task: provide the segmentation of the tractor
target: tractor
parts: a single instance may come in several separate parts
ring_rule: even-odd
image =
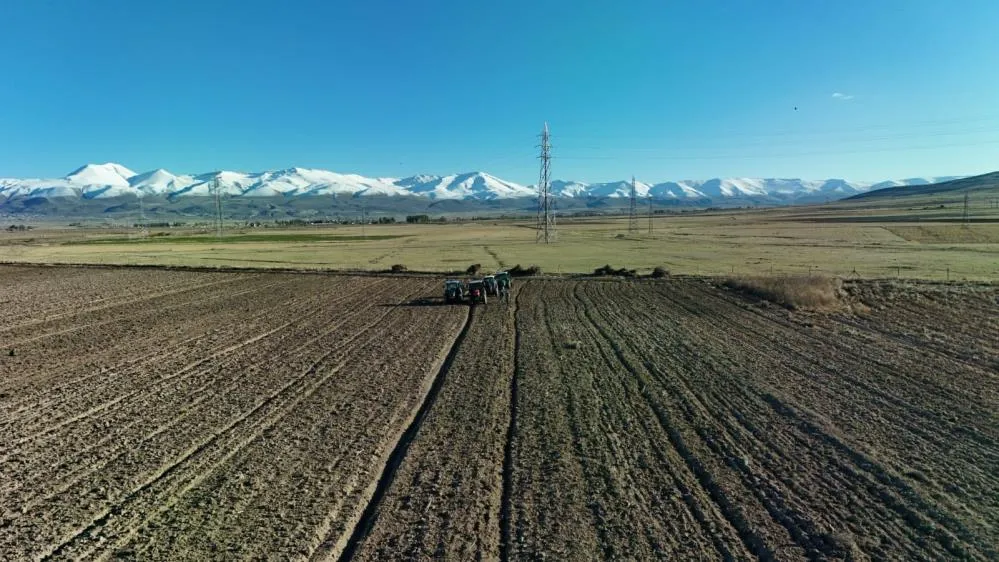
[[[472,305],[480,303],[485,305],[487,302],[487,296],[485,282],[481,279],[476,279],[469,281],[468,286],[469,301]]]
[[[498,292],[499,296],[508,297],[512,286],[512,279],[508,271],[499,271],[494,276],[496,280]]]
[[[444,297],[445,303],[460,303],[463,301],[467,294],[465,286],[463,282],[459,280],[450,279],[445,281],[444,288]]]
[[[483,280],[485,287],[486,293],[491,296],[498,297],[499,295],[499,286],[496,277],[492,275],[488,275],[483,278]]]

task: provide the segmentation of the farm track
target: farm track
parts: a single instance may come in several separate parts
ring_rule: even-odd
[[[270,354],[273,361],[290,356],[306,346],[300,345],[287,347],[287,335],[295,333],[296,324],[304,321],[329,322],[320,314],[333,314],[341,300],[331,299],[325,305],[307,298],[303,304],[313,307],[307,314],[305,309],[291,308],[286,311],[300,316],[297,320],[269,329],[248,339],[214,352],[207,357],[174,369],[191,358],[183,354],[178,362],[164,361],[141,372],[131,373],[124,381],[128,386],[110,385],[114,399],[90,408],[85,404],[71,404],[73,408],[82,409],[83,413],[60,422],[44,431],[32,436],[37,440],[28,447],[19,447],[19,454],[6,455],[5,461],[30,476],[18,483],[18,487],[32,488],[33,479],[41,481],[33,488],[37,494],[46,489],[40,482],[63,484],[62,473],[72,474],[75,478],[101,469],[118,448],[109,445],[139,446],[141,437],[154,428],[155,433],[160,433],[190,417],[196,416],[201,409],[211,407],[209,388],[225,393],[240,385],[239,381],[226,380],[237,363]],[[67,440],[89,444],[74,450],[70,456],[59,449],[58,444]],[[329,324],[322,337],[334,332],[343,322]],[[238,352],[251,343],[255,347],[253,355]],[[31,506],[32,498],[21,495],[20,501]],[[4,489],[0,499],[17,490]],[[184,410],[185,416],[177,416],[173,408]],[[157,404],[158,410],[150,410],[150,404]],[[349,314],[342,320],[350,322]],[[216,339],[214,345],[222,343]]]
[[[770,449],[789,461],[786,466],[774,465],[766,472],[794,474],[798,482],[786,478],[786,489],[771,482],[767,497],[783,497],[795,512],[812,515],[782,520],[804,553],[836,554],[848,547],[872,550],[875,557],[887,555],[877,547],[891,544],[892,552],[914,557],[927,555],[984,558],[996,555],[988,539],[993,522],[973,528],[977,518],[966,518],[968,512],[996,514],[994,500],[981,505],[957,505],[939,489],[922,495],[917,491],[931,484],[924,474],[911,470],[918,465],[939,473],[953,467],[944,482],[970,481],[988,497],[995,480],[987,474],[998,450],[990,437],[953,435],[946,423],[926,407],[926,399],[942,396],[937,392],[924,392],[935,384],[930,375],[918,378],[912,375],[960,372],[978,377],[979,384],[991,382],[988,374],[963,365],[942,366],[911,361],[909,350],[884,351],[824,334],[815,334],[805,325],[786,325],[786,314],[763,315],[743,308],[732,297],[701,285],[661,288],[659,293],[687,311],[673,323],[659,323],[660,327],[683,326],[677,333],[684,348],[673,355],[692,359],[701,356],[720,365],[690,369],[691,378],[700,374],[696,389],[708,389],[707,383],[720,382],[717,393],[680,399],[680,406],[704,402],[701,421],[695,411],[687,414],[693,426],[710,427],[710,418],[725,421],[717,412],[734,411],[744,429],[730,423],[714,431],[699,431],[718,457],[734,459],[734,466],[744,466],[747,479],[759,461],[751,456],[741,463],[738,442],[763,437],[762,443],[786,443]],[[617,326],[650,324],[639,319],[653,309],[654,298],[629,308]],[[885,449],[897,447],[910,458],[893,465],[879,461]],[[682,379],[671,366],[650,364],[649,371],[663,370],[662,382]],[[953,411],[978,406],[961,396],[947,405],[931,405]],[[978,413],[983,432],[989,430],[988,408]],[[670,342],[670,335],[657,330],[649,341]],[[922,400],[897,395],[920,388]],[[754,411],[771,419],[766,424],[747,415]],[[781,506],[764,507],[782,521]],[[855,546],[850,537],[863,537],[870,545]],[[749,478],[745,487],[760,490],[761,483]],[[791,426],[787,437],[769,428]],[[969,454],[960,454],[954,444],[968,445]],[[717,329],[719,319],[730,329],[723,332]],[[812,479],[802,469],[814,465]],[[733,337],[732,330],[741,330],[746,337]],[[735,445],[725,446],[725,432]],[[636,341],[623,332],[622,342]],[[702,377],[713,368],[716,377]],[[843,504],[844,492],[853,501]]]
[[[373,408],[356,410],[358,416],[382,416],[368,421],[388,432],[400,417],[398,405],[410,402],[408,391],[419,385],[427,371],[412,362],[441,353],[436,349],[453,330],[446,329],[456,311],[442,308],[430,316],[392,305],[430,288],[424,280],[400,293],[400,285],[387,280],[341,279],[271,276],[280,283],[260,283],[262,300],[254,299],[253,307],[234,306],[239,302],[219,297],[219,310],[202,310],[220,320],[233,310],[233,325],[186,339],[175,354],[119,372],[104,370],[99,382],[101,392],[87,393],[94,380],[79,380],[80,389],[68,383],[55,401],[18,410],[8,437],[23,436],[14,448],[4,447],[5,466],[14,468],[19,478],[0,480],[0,505],[5,506],[0,552],[33,557],[45,554],[47,547],[57,556],[96,556],[116,545],[158,536],[138,531],[151,515],[165,516],[149,506],[179,503],[185,492],[199,492],[213,470],[226,467],[245,449],[254,449],[269,431],[299,422],[298,408],[307,402],[314,413],[352,396],[331,387],[347,378],[359,385],[353,397],[357,402],[370,398],[365,363],[376,357],[387,358],[384,387],[398,386],[399,390]],[[353,445],[352,451],[374,450],[381,444],[380,431],[364,432],[357,423],[345,435],[330,435]],[[349,489],[364,482],[371,454],[342,462],[355,469]],[[184,316],[150,315],[161,320],[150,329],[186,327],[183,317],[200,318],[189,309]],[[160,310],[183,309],[182,302],[167,301]],[[428,324],[438,323],[439,336],[426,337]],[[43,407],[55,410],[54,415],[30,416]],[[65,442],[81,443],[66,456]],[[273,457],[263,453],[262,460],[273,464]],[[63,411],[76,413],[64,419],[58,413]]]
[[[868,342],[843,340],[841,332],[834,323],[821,330],[824,319],[796,326],[789,325],[764,337],[762,318],[772,327],[788,323],[784,314],[763,316],[756,312],[725,318],[736,325],[743,321],[747,332],[758,334],[751,347],[725,342],[730,351],[744,353],[740,363],[757,366],[748,375],[767,384],[780,398],[768,398],[780,409],[783,402],[803,404],[805,426],[830,427],[835,435],[826,436],[828,442],[844,447],[844,453],[873,468],[871,474],[879,483],[879,492],[896,494],[913,504],[897,504],[893,510],[911,521],[918,530],[932,528],[944,545],[953,543],[960,553],[962,541],[977,542],[992,556],[995,551],[991,543],[973,538],[996,528],[996,473],[989,468],[999,460],[995,414],[997,382],[995,376],[972,366],[902,346],[892,349],[893,340],[879,340],[877,345]],[[710,305],[709,295],[701,290],[695,301],[698,312]],[[968,512],[981,513],[981,517],[966,518]],[[853,447],[846,447],[842,440],[849,441]]]
[[[578,297],[576,283],[531,283],[522,290],[517,322],[522,353],[518,354],[518,416],[513,449],[511,544],[507,555],[512,559],[547,557],[578,559],[597,553],[604,558],[664,558],[696,553],[708,558],[750,558],[750,548],[698,480],[698,474],[689,468],[680,451],[665,445],[671,442],[668,429],[657,425],[655,414],[642,398],[640,381],[622,363],[611,344],[587,316],[587,304]]]
[[[358,507],[359,490],[371,478],[388,434],[401,423],[427,373],[425,368],[412,369],[411,357],[435,356],[451,331],[434,340],[415,337],[427,329],[432,317],[409,323],[400,330],[392,308],[348,338],[343,348],[324,353],[322,344],[317,344],[318,359],[296,361],[303,367],[296,376],[264,399],[259,405],[196,450],[174,474],[167,474],[132,497],[115,525],[105,525],[99,536],[144,558],[183,558],[220,548],[234,557],[264,551],[300,557],[318,546],[320,539],[331,533],[342,533],[346,521]],[[358,377],[375,358],[382,358],[379,370]],[[215,536],[226,537],[222,545],[211,539]],[[93,543],[93,533],[87,533],[87,542]],[[382,390],[373,393],[371,384]],[[401,355],[387,354],[400,349]]]
[[[991,560],[999,557],[999,292],[991,288],[854,282],[845,287],[858,312],[794,312],[754,301],[697,279],[656,282],[537,280],[519,282],[510,305],[427,306],[440,289],[436,280],[59,268],[40,275],[35,268],[0,268],[7,304],[0,313],[0,337],[17,353],[0,355],[0,559],[454,559]]]
[[[513,372],[514,304],[508,305],[499,302],[475,308],[465,336],[455,351],[454,360],[443,375],[442,388],[410,446],[374,516],[374,521],[357,548],[349,551],[341,559],[369,560],[442,558],[459,560],[499,558],[500,548],[500,521],[504,454],[510,411],[510,391]]]

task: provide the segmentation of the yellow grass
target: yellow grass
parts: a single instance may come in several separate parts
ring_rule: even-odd
[[[756,276],[726,279],[726,286],[747,294],[793,309],[828,310],[839,307],[841,303],[840,297],[842,282],[839,278],[820,276],[797,276],[775,277]]]
[[[247,235],[321,233],[349,238],[308,242],[298,241],[239,242],[239,231],[229,230],[225,243],[152,243],[132,238],[137,234],[96,229],[44,228],[25,233],[0,233],[0,261],[74,263],[141,264],[384,270],[396,263],[420,271],[461,271],[478,262],[486,272],[518,265],[539,264],[546,273],[588,273],[605,264],[637,270],[644,275],[662,265],[675,275],[693,274],[734,276],[823,274],[827,276],[989,280],[999,279],[999,247],[996,224],[975,224],[959,237],[951,233],[958,225],[928,222],[918,218],[909,223],[889,216],[885,222],[832,222],[837,217],[869,219],[883,210],[843,210],[834,206],[656,216],[652,234],[643,220],[640,232],[628,233],[627,218],[561,219],[556,244],[536,244],[533,223],[501,220],[438,225],[368,225],[364,235],[397,235],[403,237],[377,240],[349,239],[363,235],[359,226],[330,226],[289,230],[265,229],[245,230]],[[66,242],[117,236],[121,243],[86,245]],[[927,228],[947,234],[941,237],[912,235]],[[193,234],[191,230],[162,230],[166,237]]]

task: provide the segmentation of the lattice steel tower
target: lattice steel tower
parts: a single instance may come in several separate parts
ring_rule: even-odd
[[[140,212],[140,236],[144,238],[149,236],[149,228],[148,221],[145,214],[144,205],[144,194],[140,192],[137,192],[137,196],[139,200]]]
[[[631,184],[630,197],[629,225],[628,229],[629,233],[637,233],[638,229],[637,193],[636,185],[636,181],[633,175]]]
[[[653,234],[653,200],[651,192],[647,195],[648,207],[648,234]]]
[[[221,191],[220,181],[218,175],[216,175],[212,183],[214,195],[215,211],[215,218],[217,238],[221,239],[223,235],[223,215]]]
[[[550,174],[551,156],[551,150],[550,135],[547,122],[545,122],[541,135],[540,154],[541,165],[538,186],[538,202],[537,221],[536,242],[554,243],[556,235],[556,220],[554,212],[554,198],[551,192]]]

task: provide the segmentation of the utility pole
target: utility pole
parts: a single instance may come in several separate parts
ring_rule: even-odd
[[[221,187],[218,175],[217,174],[213,180],[213,187],[215,202],[216,217],[215,217],[217,237],[220,241],[223,237],[223,213],[221,191]]]
[[[629,225],[628,229],[629,233],[637,233],[638,229],[637,202],[637,193],[635,177],[633,175],[631,184],[630,195]]]
[[[545,121],[541,135],[540,153],[539,158],[541,162],[538,186],[538,198],[536,242],[550,244],[554,242],[556,237],[556,221],[554,211],[554,200],[551,190],[550,170],[551,162],[551,148],[549,128]]]
[[[143,238],[147,237],[149,233],[148,224],[144,210],[144,197],[140,192],[136,194],[139,199],[140,207],[140,234]]]
[[[366,210],[362,199],[361,206],[361,226],[362,238],[366,240],[365,228],[366,218]]]

